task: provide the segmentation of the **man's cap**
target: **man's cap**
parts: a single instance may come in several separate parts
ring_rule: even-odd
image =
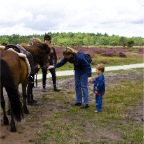
[[[44,38],[44,40],[51,40],[51,36],[49,35],[45,35]]]

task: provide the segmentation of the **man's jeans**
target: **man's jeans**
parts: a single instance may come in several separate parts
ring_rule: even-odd
[[[75,84],[76,98],[76,103],[82,103],[82,96],[84,100],[84,105],[88,104],[88,77],[86,72],[86,74],[82,74],[76,71],[75,72]]]

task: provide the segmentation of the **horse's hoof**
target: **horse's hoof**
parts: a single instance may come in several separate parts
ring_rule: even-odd
[[[27,106],[23,106],[23,113],[25,114],[29,114],[29,110],[28,110]]]
[[[16,128],[11,128],[10,131],[12,132],[16,132],[17,131]]]
[[[24,114],[29,114],[29,111],[28,110],[24,110]]]
[[[8,118],[4,118],[3,125],[9,125],[9,121]]]
[[[27,104],[28,105],[32,105],[33,104],[32,101],[28,101]]]
[[[36,100],[32,100],[32,103],[35,104],[38,102]]]

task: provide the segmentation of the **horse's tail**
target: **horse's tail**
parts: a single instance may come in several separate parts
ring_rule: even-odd
[[[20,96],[18,90],[19,89],[15,86],[14,81],[12,77],[12,75],[9,68],[8,64],[2,59],[0,61],[1,68],[0,77],[1,83],[5,88],[7,92],[9,98],[11,109],[15,118],[17,121],[21,121],[21,120],[23,117],[23,113],[22,106],[20,100]]]

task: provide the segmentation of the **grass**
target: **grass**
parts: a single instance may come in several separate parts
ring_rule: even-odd
[[[143,81],[134,82],[127,80],[123,80],[114,85],[107,86],[107,90],[103,102],[104,107],[103,108],[103,112],[98,114],[94,113],[95,103],[91,101],[89,109],[82,110],[77,107],[72,107],[69,103],[75,99],[72,97],[73,93],[72,94],[73,89],[69,89],[70,93],[64,95],[64,92],[59,93],[58,97],[52,96],[46,96],[49,101],[53,99],[53,103],[55,102],[59,102],[58,106],[64,103],[62,106],[66,108],[62,112],[60,108],[58,111],[52,113],[45,121],[41,130],[37,133],[37,137],[34,141],[35,144],[48,144],[46,143],[53,144],[88,144],[86,143],[95,144],[126,144],[130,143],[137,144],[142,144],[143,138],[143,128],[141,123],[136,123],[133,117],[130,116],[128,109],[130,107],[135,107],[139,105],[139,101],[143,101]],[[68,103],[65,102],[68,101]]]
[[[134,116],[130,114],[133,113],[140,104],[143,99],[143,80],[134,80],[130,78],[128,79],[122,79],[106,87],[106,93],[103,100],[103,113],[94,113],[95,106],[94,97],[92,93],[90,93],[90,109],[82,110],[72,105],[74,103],[75,99],[74,87],[70,87],[70,88],[60,92],[56,93],[50,91],[47,95],[42,93],[38,99],[41,105],[29,107],[31,114],[24,118],[28,124],[37,122],[41,123],[40,129],[37,131],[37,135],[33,138],[29,140],[29,143],[40,144],[143,144],[143,132],[142,121],[136,121]],[[105,72],[105,76],[109,74],[112,76],[117,75],[122,76],[119,74],[125,73],[130,76],[135,76],[135,72],[141,72],[144,70],[141,68],[137,69],[124,70],[109,72]],[[72,77],[61,77],[60,80]],[[19,134],[23,134],[24,132],[20,130]],[[130,112],[129,108],[133,108]],[[34,127],[34,124],[32,124],[31,127]],[[92,88],[89,90],[92,91]]]
[[[105,63],[105,66],[110,66],[125,65],[130,64],[143,63],[144,61],[143,57],[144,56],[133,53],[129,54],[131,53],[127,54],[127,58],[123,58],[115,56],[113,57],[105,57],[100,55],[96,55],[94,59],[93,58],[93,63],[96,64],[101,63]]]

